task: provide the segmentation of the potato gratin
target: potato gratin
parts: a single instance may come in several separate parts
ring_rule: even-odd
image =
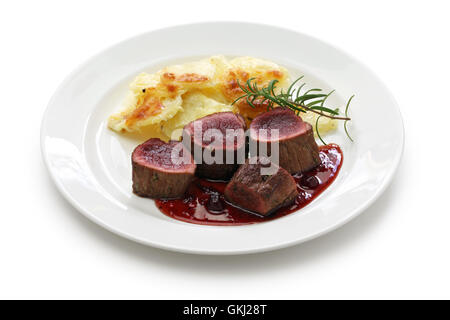
[[[255,108],[249,106],[243,98],[233,105],[233,101],[242,95],[237,80],[243,85],[249,78],[255,78],[258,85],[265,86],[272,80],[278,80],[277,90],[286,89],[290,84],[288,70],[272,62],[250,57],[240,57],[228,60],[223,56],[214,56],[209,58],[195,62],[169,66],[153,74],[142,73],[136,77],[132,83],[122,111],[109,117],[108,126],[113,130],[119,132],[140,132],[145,130],[147,138],[154,136],[175,140],[180,138],[183,127],[192,121],[210,114],[219,112],[230,111],[241,114],[248,123],[260,113],[267,111],[267,106],[262,103],[254,102]],[[320,130],[323,134],[336,127],[336,120],[321,118],[319,124]],[[300,115],[303,119],[315,126],[316,115],[310,112]]]

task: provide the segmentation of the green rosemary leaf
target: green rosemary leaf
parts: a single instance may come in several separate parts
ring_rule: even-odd
[[[298,89],[298,93],[300,93],[303,88],[306,84],[307,83],[303,83]]]
[[[232,105],[233,105],[238,101],[243,98],[247,96],[247,94],[245,94],[241,96],[234,100],[231,104]]]
[[[257,93],[259,91],[258,88],[256,80],[253,85],[253,92]]]
[[[346,120],[344,123],[344,130],[347,136],[352,142],[354,141],[350,135],[347,128],[347,122],[350,120]],[[345,111],[345,116],[348,117],[348,110],[351,102],[355,95],[352,95],[349,99],[346,106]]]
[[[295,84],[305,76],[301,76],[298,78],[293,82],[292,83],[289,87],[287,91],[287,94],[288,96],[292,94],[290,93],[293,93],[292,89],[293,89]]]
[[[316,129],[316,133],[319,139],[323,144],[323,145],[327,145],[327,144],[323,139],[321,136],[318,127],[319,129],[318,122],[319,124],[319,119],[323,116],[319,116],[318,118],[317,116],[315,128]]]
[[[307,104],[306,103],[306,107],[311,107],[315,105],[320,103],[322,107],[324,100],[325,99],[318,99],[320,100],[316,100],[311,102]]]
[[[336,113],[336,111],[335,110],[324,107],[318,106],[314,106],[310,108],[310,109],[322,111],[327,112],[334,115],[338,115],[340,113]]]
[[[301,95],[301,91],[306,84],[307,83],[304,83],[298,87],[296,91],[296,96],[294,100],[295,102]]]
[[[273,96],[277,96],[276,95],[274,91],[275,87],[276,87],[276,83],[280,82],[277,80],[272,80],[269,84],[269,90],[268,90]]]
[[[307,95],[311,92],[318,92],[322,91],[322,89],[314,88],[309,90],[308,90],[303,94],[306,95]]]
[[[325,102],[332,93],[334,93],[335,90],[332,90],[332,91],[328,93],[326,97],[324,98],[322,102],[321,106],[322,108]]]
[[[241,85],[239,79],[236,79],[237,84],[242,91],[246,93],[248,93],[248,90]],[[243,97],[247,96],[245,95],[241,96]]]
[[[255,79],[256,78],[251,78],[246,81],[246,82],[248,90],[252,92],[253,93],[257,93],[257,90],[253,90],[255,89],[252,87],[251,81]],[[256,84],[256,81],[255,82]]]
[[[246,101],[247,99],[247,103],[253,108],[257,108],[256,107],[253,103],[254,102],[250,101],[250,98],[253,96],[247,96]]]
[[[325,94],[306,94],[301,96],[294,102],[300,102],[300,103],[305,101],[317,98],[324,97],[327,95]]]
[[[345,121],[344,122],[344,130],[347,136],[350,140],[351,142],[355,142],[354,141],[351,136],[350,136],[348,132],[347,125],[348,120],[347,120]]]
[[[348,116],[348,112],[349,106],[351,102],[355,95],[352,95],[349,99],[346,106],[345,111],[345,115]]]

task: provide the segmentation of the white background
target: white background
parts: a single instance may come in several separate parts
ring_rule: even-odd
[[[0,5],[0,137],[2,150],[0,160],[0,298],[229,298],[274,299],[287,298],[450,298],[450,269],[449,120],[450,22],[448,1],[241,1],[130,1],[3,1]],[[369,66],[383,79],[398,101],[405,121],[406,141],[404,157],[392,184],[381,198],[363,214],[342,228],[318,239],[295,247],[263,254],[227,257],[198,256],[172,253],[139,245],[105,231],[82,216],[61,197],[48,176],[41,159],[39,140],[40,121],[48,100],[66,75],[90,56],[117,42],[139,33],[176,24],[217,20],[250,21],[284,26],[319,38],[345,50]]]

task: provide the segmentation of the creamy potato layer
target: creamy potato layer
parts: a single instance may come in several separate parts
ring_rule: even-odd
[[[277,90],[286,89],[290,84],[288,70],[272,62],[251,57],[239,57],[229,60],[222,56],[214,56],[199,61],[169,66],[153,74],[143,73],[139,74],[130,85],[130,90],[124,102],[123,110],[110,116],[108,120],[108,127],[117,132],[140,132],[145,131],[147,138],[156,137],[162,137],[167,139],[179,139],[181,135],[181,130],[185,125],[194,120],[216,112],[231,111],[241,114],[248,123],[256,116],[268,109],[263,105],[258,105],[254,108],[250,107],[243,98],[233,105],[230,104],[243,93],[238,85],[238,80],[243,85],[249,78],[255,78],[259,86],[266,86],[271,80],[278,79]],[[325,133],[336,126],[335,122],[327,119],[320,119],[320,132]],[[315,126],[315,116],[311,114],[303,114],[303,119]]]

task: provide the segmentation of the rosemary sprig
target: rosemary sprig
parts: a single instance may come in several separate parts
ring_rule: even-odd
[[[318,116],[316,120],[316,125],[315,130],[316,128],[316,133],[320,141],[325,145],[327,145],[327,144],[323,139],[320,134],[318,127],[319,119],[323,116]]]
[[[234,104],[238,101],[244,98],[250,107],[255,108],[255,100],[264,105],[266,102],[268,110],[273,109],[275,105],[292,109],[298,114],[309,111],[320,115],[316,120],[316,132],[318,137],[322,143],[326,144],[320,135],[318,128],[318,122],[321,117],[326,117],[332,119],[344,121],[344,130],[349,139],[353,142],[353,140],[349,134],[347,128],[347,122],[351,120],[348,114],[349,105],[354,96],[350,97],[347,103],[344,116],[339,115],[339,109],[331,109],[324,106],[326,99],[335,91],[333,90],[327,94],[322,92],[322,89],[316,88],[301,92],[306,83],[301,84],[298,88],[294,88],[295,84],[301,80],[304,76],[301,76],[290,85],[285,93],[282,89],[279,94],[275,92],[276,86],[279,80],[271,80],[266,87],[259,88],[255,78],[251,78],[247,80],[245,85],[240,84],[239,79],[236,80],[239,87],[244,94],[231,103]]]

